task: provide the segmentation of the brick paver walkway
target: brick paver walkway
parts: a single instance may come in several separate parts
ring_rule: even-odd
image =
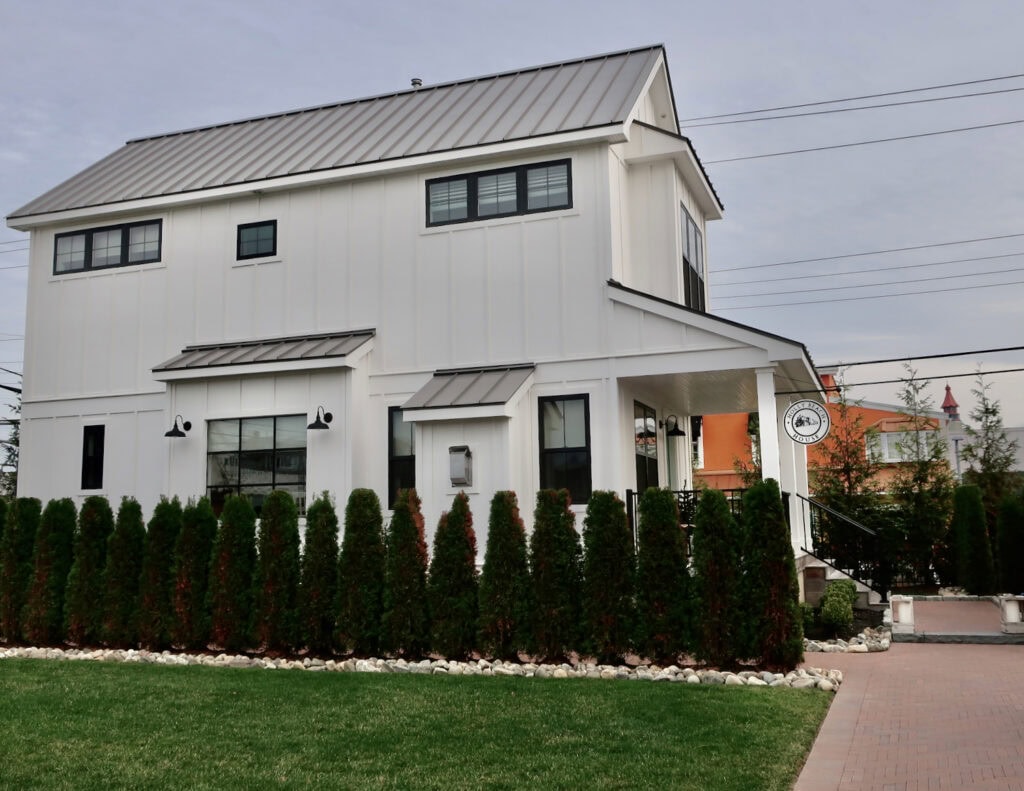
[[[894,643],[888,652],[873,654],[808,654],[808,665],[843,669],[844,679],[796,785],[794,791],[956,791],[961,789],[1024,791],[1024,645],[959,645]],[[966,631],[986,630],[977,621],[961,622],[967,610],[928,613]]]

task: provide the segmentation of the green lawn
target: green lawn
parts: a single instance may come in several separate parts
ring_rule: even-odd
[[[832,697],[827,693],[803,690],[698,686],[648,682],[318,673],[22,660],[0,661],[0,785],[4,788],[258,788],[445,789],[510,788],[759,790],[791,787]]]

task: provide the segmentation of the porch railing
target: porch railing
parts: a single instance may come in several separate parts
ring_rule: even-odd
[[[676,499],[679,511],[680,525],[683,530],[686,540],[687,557],[690,553],[692,533],[697,507],[701,494],[707,490],[701,489],[695,490],[676,490],[672,492]],[[626,489],[626,506],[629,523],[633,536],[634,548],[638,548],[638,506],[642,492]],[[742,496],[746,489],[727,489],[721,490],[728,501],[731,513],[736,517],[741,516],[742,504]]]

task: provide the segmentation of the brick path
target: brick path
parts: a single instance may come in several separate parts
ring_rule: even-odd
[[[888,652],[873,654],[809,654],[807,664],[844,670],[844,679],[798,781],[794,791],[920,791],[972,789],[987,791],[1024,791],[1024,645],[959,645],[895,643]],[[932,606],[916,613],[932,632],[940,626],[965,633],[991,630],[988,611],[970,604],[932,613]]]

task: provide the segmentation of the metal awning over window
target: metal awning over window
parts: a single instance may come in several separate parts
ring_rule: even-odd
[[[406,421],[453,418],[459,416],[476,416],[481,417],[506,415],[506,407],[527,384],[536,368],[532,363],[523,365],[436,371],[432,378],[403,405]],[[455,410],[441,416],[439,410]],[[473,410],[470,414],[463,413],[466,409]]]

